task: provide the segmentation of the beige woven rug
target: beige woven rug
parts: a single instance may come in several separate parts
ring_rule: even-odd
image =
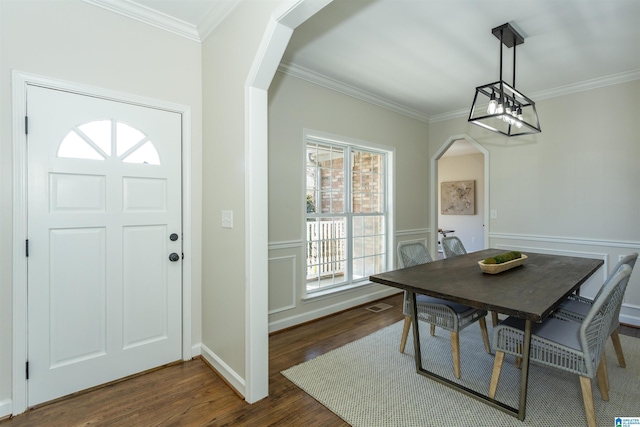
[[[402,326],[400,322],[314,359],[285,370],[282,374],[352,426],[359,427],[494,426],[576,426],[587,425],[578,376],[534,365],[530,369],[526,417],[524,422],[450,388],[417,374],[415,370],[412,335],[410,334],[405,354],[398,352]],[[615,417],[640,417],[640,339],[621,336],[627,367],[619,367],[610,339],[606,350],[610,385],[610,402],[601,399],[597,381],[593,381],[595,411],[599,426],[615,426]],[[462,383],[468,387],[486,394],[491,374],[494,357],[485,352],[477,323],[460,332]],[[424,364],[431,370],[453,380],[449,332],[438,329],[435,337],[429,336],[427,324],[420,327]],[[512,406],[517,406],[521,372],[515,368],[512,357],[506,356],[496,398]],[[488,332],[492,340],[491,325]]]

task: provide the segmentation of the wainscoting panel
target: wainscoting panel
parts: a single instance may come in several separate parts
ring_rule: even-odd
[[[297,255],[290,255],[278,257],[269,258],[269,290],[268,313],[271,314],[291,309],[296,307],[296,271]]]
[[[503,233],[490,233],[490,247],[507,250],[511,249],[520,251],[524,253],[530,252],[602,259],[604,263],[603,267],[592,276],[581,288],[581,295],[591,298],[596,294],[613,268],[621,258],[633,252],[640,252],[640,242],[602,240],[567,238],[545,236],[523,235]],[[631,325],[640,327],[640,265],[637,265],[632,274],[626,291],[620,315],[620,322]]]

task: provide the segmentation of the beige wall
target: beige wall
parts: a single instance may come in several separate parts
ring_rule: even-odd
[[[246,286],[246,233],[245,224],[247,209],[245,197],[246,169],[245,84],[254,59],[271,13],[280,2],[274,1],[250,1],[241,3],[202,44],[203,66],[203,166],[203,186],[205,190],[203,196],[203,284],[202,295],[203,317],[203,354],[211,360],[224,362],[238,377],[239,384],[234,384],[238,389],[244,384],[246,356],[245,304]],[[233,210],[234,228],[221,228],[221,210]]]
[[[484,175],[484,155],[480,153],[467,155],[446,157],[439,159],[438,164],[438,227],[444,229],[455,229],[454,235],[460,239],[468,252],[477,251],[485,248],[484,243],[484,194],[485,190]],[[441,182],[465,181],[470,180],[475,181],[475,213],[471,215],[445,215],[441,214],[440,200]]]
[[[382,292],[391,291],[388,287],[374,285],[335,296],[303,301],[305,283],[303,222],[305,217],[304,191],[305,173],[303,162],[305,149],[303,130],[308,129],[395,148],[395,182],[396,204],[395,227],[400,239],[425,239],[428,232],[428,158],[426,138],[428,125],[424,123],[288,75],[277,72],[269,91],[269,268],[270,330],[276,330],[285,327],[380,297]]]
[[[0,52],[0,82],[1,88],[0,111],[0,237],[3,243],[0,248],[0,404],[11,398],[12,380],[12,213],[12,139],[11,70],[15,70],[189,106],[192,114],[192,173],[191,179],[193,201],[192,218],[195,253],[184,255],[192,257],[192,341],[199,344],[201,335],[200,286],[201,186],[201,133],[202,125],[201,104],[201,48],[197,43],[85,3],[79,0],[63,1],[23,1],[1,0],[0,5],[0,38],[2,45]]]
[[[610,270],[621,255],[640,250],[640,222],[638,216],[640,205],[640,192],[637,188],[640,176],[640,80],[545,100],[537,103],[543,133],[532,136],[508,139],[497,136],[462,119],[457,119],[431,124],[429,128],[430,156],[434,154],[451,135],[466,133],[490,151],[490,209],[498,210],[498,218],[490,220],[490,246],[504,245],[603,258]],[[622,319],[640,324],[640,273],[634,272],[626,294]],[[616,100],[606,108],[602,107],[602,99]],[[594,292],[598,283],[592,283],[588,292]],[[602,274],[597,279],[601,285]]]

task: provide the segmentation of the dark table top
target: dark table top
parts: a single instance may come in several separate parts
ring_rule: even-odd
[[[413,292],[433,296],[478,308],[494,311],[520,318],[540,322],[568,296],[581,286],[585,281],[603,265],[603,261],[598,259],[529,253],[522,266],[516,267],[498,274],[487,274],[482,272],[477,262],[491,256],[506,252],[508,250],[488,249],[451,258],[370,276],[371,281]]]

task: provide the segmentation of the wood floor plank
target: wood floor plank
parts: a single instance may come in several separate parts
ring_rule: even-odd
[[[280,374],[282,370],[304,362],[404,319],[402,312],[402,293],[380,301],[393,306],[389,309],[375,313],[365,309],[371,304],[353,309],[310,323],[273,334],[269,339],[269,397],[251,405],[244,402],[201,358],[167,367],[31,410],[14,418],[0,421],[0,427],[45,426],[49,427],[110,426],[142,427],[153,426],[221,426],[246,427],[267,426],[343,427],[347,424]],[[624,326],[619,330],[622,335],[640,336],[638,329]]]
[[[273,334],[269,339],[269,397],[249,406],[201,359],[180,363],[30,410],[23,414],[0,422],[0,427],[48,426],[190,426],[276,426],[341,427],[347,424],[280,374],[282,370],[311,359],[402,320],[402,294],[379,301],[393,306],[389,309],[376,313],[366,310],[372,303],[313,322]]]

